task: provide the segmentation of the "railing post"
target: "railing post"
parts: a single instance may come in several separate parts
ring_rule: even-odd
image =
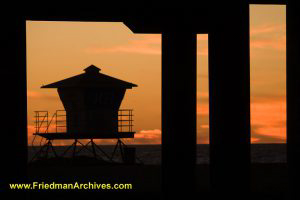
[[[55,112],[56,124],[55,122],[56,126],[56,134],[57,132],[57,111]]]

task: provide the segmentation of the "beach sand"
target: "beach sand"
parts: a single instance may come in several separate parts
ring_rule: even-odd
[[[50,183],[54,181],[58,183],[73,183],[77,181],[84,183],[90,182],[105,183],[132,183],[134,189],[130,191],[121,191],[126,193],[130,193],[130,198],[137,195],[137,199],[145,199],[146,196],[149,199],[160,199],[162,196],[161,187],[162,189],[161,178],[161,149],[159,145],[154,145],[150,146],[137,146],[137,155],[144,161],[145,165],[134,165],[98,163],[90,162],[90,159],[84,159],[84,153],[81,161],[79,158],[78,162],[68,163],[57,160],[38,163],[28,165],[28,175],[30,180],[35,181]],[[252,158],[251,175],[251,195],[254,198],[260,197],[263,199],[284,199],[287,193],[288,186],[286,158],[286,144],[253,144],[251,154]],[[209,168],[209,154],[208,145],[198,145],[197,156],[197,162],[195,175],[197,186],[197,192],[203,197],[210,197]],[[42,194],[47,191],[37,193],[32,191],[29,199],[38,199],[42,198],[53,199],[59,199],[57,192],[53,193],[53,191],[46,195]],[[69,191],[58,192],[62,195],[61,199],[67,199],[64,194],[68,195]],[[112,151],[112,147],[106,146],[103,148],[108,152]],[[29,148],[29,159],[33,154],[33,150]],[[67,147],[56,147],[60,152]],[[88,194],[100,191],[88,190]],[[176,193],[176,188],[173,189]]]
[[[83,165],[71,166],[49,165],[45,166],[31,165],[28,170],[29,178],[32,180],[42,182],[42,181],[49,182],[55,181],[58,182],[84,182],[111,183],[132,183],[134,189],[130,192],[145,193],[150,193],[159,197],[161,196],[161,165],[109,165],[103,166],[95,165],[85,166]],[[252,164],[251,179],[252,177],[251,191],[252,195],[263,197],[274,197],[282,199],[286,195],[288,186],[287,177],[287,168],[286,164]],[[202,164],[197,166],[195,175],[197,180],[197,192],[198,192],[205,196],[209,194],[209,165]]]

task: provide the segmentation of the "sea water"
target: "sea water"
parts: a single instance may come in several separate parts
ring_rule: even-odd
[[[254,163],[286,163],[286,144],[251,144],[251,161]],[[136,148],[136,155],[144,164],[149,165],[161,165],[161,145],[127,145]],[[209,145],[205,144],[197,144],[197,164],[209,164]],[[114,145],[98,145],[106,154],[111,155],[114,149]],[[29,145],[28,152],[28,160],[30,161],[34,155],[40,148],[39,146],[33,147]],[[54,146],[55,151],[58,155],[62,155],[64,151],[69,147],[67,146]],[[91,152],[87,150],[82,150],[79,155],[88,156],[92,156]],[[97,154],[105,158],[105,155],[101,151],[97,150]],[[64,156],[72,156],[72,151],[70,149]],[[120,159],[119,152],[116,153],[116,159]],[[54,156],[54,154],[49,151],[49,156]],[[77,148],[78,150],[82,147],[78,146]]]

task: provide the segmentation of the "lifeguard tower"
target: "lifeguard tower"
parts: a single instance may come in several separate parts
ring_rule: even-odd
[[[74,140],[73,144],[67,148],[61,156],[65,155],[67,151],[73,150],[73,156],[76,156],[81,150],[86,149],[92,152],[95,157],[100,157],[97,153],[97,149],[101,151],[105,157],[112,161],[116,152],[119,148],[122,158],[124,162],[134,162],[135,149],[127,147],[122,141],[123,138],[134,138],[133,123],[133,109],[124,109],[120,110],[120,106],[127,89],[131,89],[137,85],[101,73],[98,67],[92,65],[84,69],[84,73],[56,82],[47,85],[43,85],[41,88],[56,88],[65,110],[57,110],[50,119],[48,111],[35,111],[35,126],[36,130],[34,136],[39,136],[46,140],[34,157],[33,159],[40,157],[47,157],[50,149],[57,156],[58,156],[52,144],[53,140]],[[111,156],[102,150],[99,145],[94,143],[94,139],[117,139],[116,145]],[[79,139],[89,140],[87,144],[83,144]],[[77,144],[81,144],[81,149],[77,150]],[[88,149],[89,143],[93,150]]]

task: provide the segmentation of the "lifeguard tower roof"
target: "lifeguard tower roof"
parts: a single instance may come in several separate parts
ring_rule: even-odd
[[[80,74],[66,79],[42,86],[41,88],[57,88],[78,87],[85,87],[92,88],[90,87],[99,88],[104,87],[119,88],[123,88],[130,89],[133,87],[138,87],[135,84],[128,82],[100,73],[100,68],[97,67],[93,65],[90,66],[84,69],[85,73]]]

